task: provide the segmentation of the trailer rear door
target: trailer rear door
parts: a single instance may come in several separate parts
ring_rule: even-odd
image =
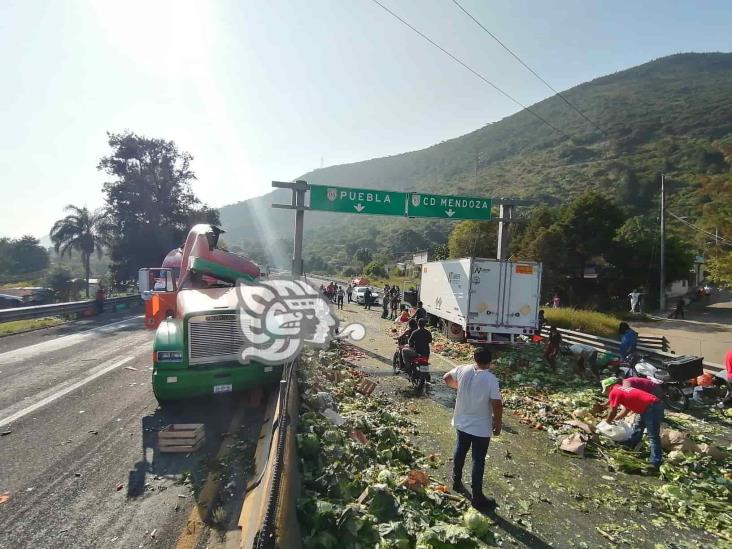
[[[426,311],[435,316],[458,324],[465,328],[467,323],[470,289],[470,259],[461,259],[436,262],[430,262],[423,265],[422,269],[420,298]]]
[[[520,263],[507,263],[505,286],[506,290],[506,297],[503,312],[503,321],[505,326],[521,329],[537,329],[538,313],[540,305],[541,275],[542,265],[537,263],[531,262]]]
[[[533,262],[517,263],[477,258],[473,260],[472,275],[472,290],[470,304],[470,324],[489,326],[499,330],[509,330],[516,333],[524,333],[524,329],[532,329],[536,327],[540,294],[541,265]]]

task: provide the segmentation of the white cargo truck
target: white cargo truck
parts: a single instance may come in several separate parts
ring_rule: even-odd
[[[448,338],[478,343],[513,343],[520,335],[531,336],[538,327],[538,313],[540,305],[542,267],[540,263],[525,261],[518,262],[479,258],[465,258],[435,262],[428,262],[422,266],[420,290],[420,298],[427,313],[440,320]]]

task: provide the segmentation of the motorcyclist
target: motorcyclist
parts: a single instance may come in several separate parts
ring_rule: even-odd
[[[426,328],[427,321],[424,317],[417,322],[418,328],[411,335],[408,340],[408,347],[402,348],[402,356],[403,364],[405,365],[418,356],[422,356],[429,357],[430,353],[430,344],[432,341],[432,335]]]
[[[412,334],[418,329],[418,324],[416,320],[410,319],[407,326],[405,330],[397,339],[397,344],[401,346],[407,346],[409,341]],[[400,360],[400,367],[403,368],[405,364],[403,354],[400,350],[399,354]]]
[[[426,311],[423,307],[423,303],[420,301],[418,301],[416,310],[412,318],[418,321],[422,319],[426,319],[427,315]]]

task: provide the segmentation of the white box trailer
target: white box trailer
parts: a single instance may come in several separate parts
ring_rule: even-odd
[[[479,258],[464,258],[435,262],[428,262],[422,266],[420,290],[420,298],[427,313],[442,320],[446,335],[453,339],[466,339],[471,342],[494,343],[512,343],[521,335],[532,336],[538,327],[538,313],[540,305],[542,264],[525,260],[518,262]]]

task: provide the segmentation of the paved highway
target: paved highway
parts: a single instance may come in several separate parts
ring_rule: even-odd
[[[229,398],[198,402],[164,412],[158,408],[150,388],[152,333],[144,328],[141,316],[126,316],[96,322],[75,324],[0,339],[0,493],[10,497],[0,505],[0,547],[171,547],[181,540],[206,470],[200,465],[203,458],[216,456],[223,432],[238,431],[236,419],[242,417],[241,399]],[[157,429],[172,422],[201,422],[206,424],[207,446],[194,455],[160,454],[157,450]],[[261,420],[257,412],[248,411],[246,425],[250,437],[256,437]]]

